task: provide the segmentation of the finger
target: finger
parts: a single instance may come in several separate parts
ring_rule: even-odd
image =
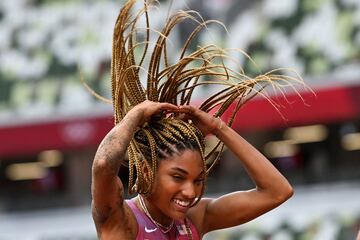
[[[174,111],[178,110],[178,106],[175,105],[170,103],[160,103],[160,105],[159,105],[161,110]]]
[[[188,105],[183,105],[185,106],[181,106],[178,108],[182,109],[180,110],[190,115],[195,116],[199,116],[199,112],[200,113],[198,109],[192,106]]]
[[[193,112],[193,110],[191,106],[187,105],[181,105],[183,106],[179,106],[179,109],[184,112],[189,112],[187,113]]]
[[[185,108],[182,108],[180,105],[176,110],[172,111],[177,114],[185,113],[189,113],[190,112],[189,109]]]

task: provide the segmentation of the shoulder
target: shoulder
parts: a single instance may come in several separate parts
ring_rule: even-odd
[[[200,202],[188,210],[187,217],[190,219],[194,226],[197,230],[200,236],[204,235],[206,233],[205,229],[205,225],[206,221],[205,217],[208,205],[214,199],[210,198],[203,198],[199,201]]]
[[[133,200],[127,200],[123,202],[123,206],[115,210],[106,218],[100,218],[96,214],[96,210],[92,205],[92,216],[96,227],[97,233],[99,238],[106,240],[107,239],[117,239],[120,237],[125,237],[129,239],[135,239],[137,234],[138,228],[137,221],[131,206],[134,203],[130,202]]]

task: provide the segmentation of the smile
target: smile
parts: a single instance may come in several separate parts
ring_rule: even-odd
[[[177,199],[172,200],[178,205],[182,207],[186,207],[190,206],[191,202],[189,201],[184,201]]]

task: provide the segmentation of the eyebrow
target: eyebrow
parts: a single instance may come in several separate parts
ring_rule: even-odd
[[[190,174],[185,170],[181,168],[177,167],[174,167],[170,169],[172,169],[172,170],[180,172],[186,175]],[[202,176],[200,175],[204,174],[204,170],[202,170],[199,174],[198,176]]]

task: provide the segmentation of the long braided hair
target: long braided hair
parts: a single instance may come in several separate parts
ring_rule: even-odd
[[[203,111],[212,113],[214,117],[221,117],[232,103],[235,106],[226,124],[231,126],[236,114],[245,103],[256,95],[261,94],[263,89],[269,85],[276,89],[281,89],[293,81],[302,82],[301,77],[295,77],[279,74],[280,69],[271,71],[253,78],[246,76],[242,70],[237,71],[225,65],[223,60],[230,59],[229,50],[212,45],[200,46],[195,51],[190,51],[189,48],[195,36],[209,24],[217,21],[203,21],[195,11],[178,11],[167,19],[161,31],[150,29],[149,8],[155,3],[145,0],[127,0],[121,9],[115,24],[113,37],[111,69],[112,100],[106,100],[113,103],[115,124],[119,123],[131,108],[146,100],[171,103],[177,105],[190,105],[194,90],[201,86],[217,84],[220,90],[203,101],[198,108]],[[128,148],[129,183],[128,189],[130,194],[135,192],[146,195],[151,192],[157,170],[158,161],[174,152],[174,148],[179,150],[188,149],[194,149],[200,151],[204,163],[205,173],[209,172],[218,160],[225,144],[220,141],[211,149],[205,153],[204,136],[192,123],[175,118],[171,118],[161,115],[146,123],[136,131]],[[186,20],[192,20],[196,25],[195,29],[189,35],[180,52],[180,56],[176,63],[170,65],[168,57],[168,38],[174,27]],[[147,77],[146,88],[142,85],[140,77],[141,72],[145,72]],[[146,164],[149,171],[149,175],[144,175],[141,170],[142,164]],[[142,8],[134,13],[135,5],[139,1],[143,4]],[[150,39],[154,33],[158,37],[152,47]],[[139,28],[140,19],[145,20],[146,27]],[[143,35],[143,41],[138,41],[140,31]],[[200,200],[201,196],[196,199]]]

